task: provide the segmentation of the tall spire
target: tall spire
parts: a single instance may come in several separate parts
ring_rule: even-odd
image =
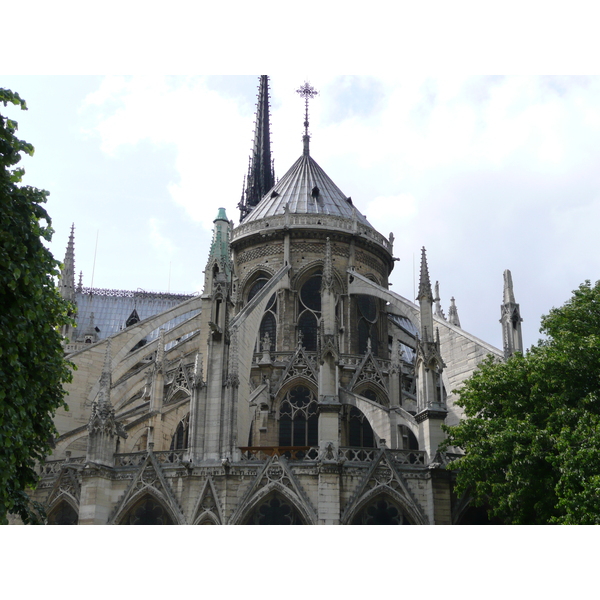
[[[75,284],[75,268],[74,245],[74,224],[73,222],[71,229],[68,243],[59,280],[59,289],[62,297],[68,300],[74,300]]]
[[[270,139],[268,75],[260,75],[253,145],[245,188],[239,205],[240,211],[240,221],[257,205],[268,190],[272,188],[275,183],[274,179],[273,164],[271,156]]]

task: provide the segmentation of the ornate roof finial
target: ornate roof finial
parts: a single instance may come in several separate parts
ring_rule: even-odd
[[[320,93],[314,88],[306,81],[301,87],[296,90],[299,95],[305,99],[305,118],[304,122],[305,132],[303,137],[304,149],[304,155],[309,155],[309,141],[310,137],[308,133],[309,122],[308,115],[308,101]]]

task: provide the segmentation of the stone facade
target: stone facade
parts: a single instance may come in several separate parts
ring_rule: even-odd
[[[40,468],[41,482],[33,496],[46,505],[50,523],[111,524],[460,524],[469,503],[452,495],[452,473],[445,468],[452,455],[438,453],[442,423],[457,423],[461,415],[454,404],[454,391],[489,353],[502,360],[504,353],[462,330],[454,304],[450,321],[436,308],[423,249],[418,304],[388,290],[388,277],[394,265],[393,238],[378,234],[310,156],[307,133],[302,157],[257,203],[241,203],[243,221],[236,227],[219,208],[202,294],[176,303],[161,312],[125,323],[123,328],[104,337],[100,335],[68,355],[78,368],[67,388],[69,409],[55,416],[59,434],[53,456]],[[69,254],[75,246],[71,235],[61,286],[73,297],[75,288]],[[268,99],[267,81],[261,78],[259,103]],[[514,317],[517,306],[511,293],[505,296]],[[258,147],[262,168],[267,164],[264,150]]]

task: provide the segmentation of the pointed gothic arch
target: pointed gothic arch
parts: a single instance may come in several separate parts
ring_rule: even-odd
[[[307,525],[316,523],[309,510],[303,504],[300,498],[286,487],[277,482],[272,482],[260,489],[246,504],[238,519],[230,524],[277,524],[281,525],[288,524],[298,524]],[[280,522],[272,522],[279,518]],[[260,522],[261,516],[265,522]]]
[[[120,525],[171,525],[178,524],[178,520],[169,508],[167,502],[162,498],[162,494],[151,488],[146,488],[145,490],[136,495],[131,498],[127,505],[122,511],[118,523]]]
[[[358,448],[376,448],[376,442],[375,434],[365,414],[355,406],[346,404],[343,407],[341,427],[342,441],[343,446]]]
[[[215,514],[210,511],[203,511],[194,522],[194,525],[219,525],[221,524],[218,518]]]
[[[255,346],[255,351],[259,352],[263,350],[262,343],[268,333],[270,344],[269,350],[274,352],[277,348],[278,312],[278,301],[277,294],[275,291],[269,299],[265,307],[263,316],[260,325],[258,335]],[[263,269],[259,268],[253,274],[251,278],[247,278],[243,288],[242,295],[245,304],[251,301],[269,281],[272,277],[272,274],[267,272]]]
[[[77,525],[79,520],[79,508],[68,494],[62,493],[55,500],[47,512],[47,519],[46,523],[49,525]]]
[[[352,390],[353,392],[373,402],[382,406],[389,406],[389,400],[387,390],[376,381],[360,381]]]
[[[169,450],[183,450],[188,448],[189,444],[189,433],[190,413],[188,412],[179,422],[172,436]]]
[[[222,509],[217,491],[211,476],[209,475],[204,484],[199,495],[192,513],[193,517],[193,524],[198,525],[208,524],[219,525],[223,523]]]
[[[382,484],[367,491],[355,502],[353,506],[348,506],[346,510],[350,507],[350,511],[342,516],[341,524],[367,524],[365,523],[355,523],[354,521],[362,518],[363,511],[369,507],[375,505],[380,498],[385,499],[397,507],[402,513],[408,522],[407,524],[427,524],[427,518],[415,503],[388,485]]]
[[[412,523],[405,515],[402,509],[390,496],[386,491],[382,491],[371,499],[363,503],[360,509],[356,510],[353,519],[348,523],[352,525],[404,525]]]

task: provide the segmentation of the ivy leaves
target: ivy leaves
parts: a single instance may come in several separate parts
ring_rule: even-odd
[[[57,408],[65,406],[63,384],[71,379],[71,373],[63,354],[59,327],[69,322],[68,305],[59,295],[54,279],[59,273],[59,264],[41,241],[52,239],[51,219],[42,205],[47,200],[48,192],[33,187],[20,185],[24,171],[16,167],[23,152],[33,156],[33,145],[16,138],[17,122],[0,115],[0,498],[0,522],[6,523],[8,513],[18,514],[26,524],[40,521],[40,507],[31,504],[26,492],[27,487],[35,487],[38,479],[34,469],[36,461],[43,460],[50,451],[52,437],[56,432],[52,418]],[[5,107],[10,103],[27,109],[25,101],[12,91],[0,88],[0,101]]]

